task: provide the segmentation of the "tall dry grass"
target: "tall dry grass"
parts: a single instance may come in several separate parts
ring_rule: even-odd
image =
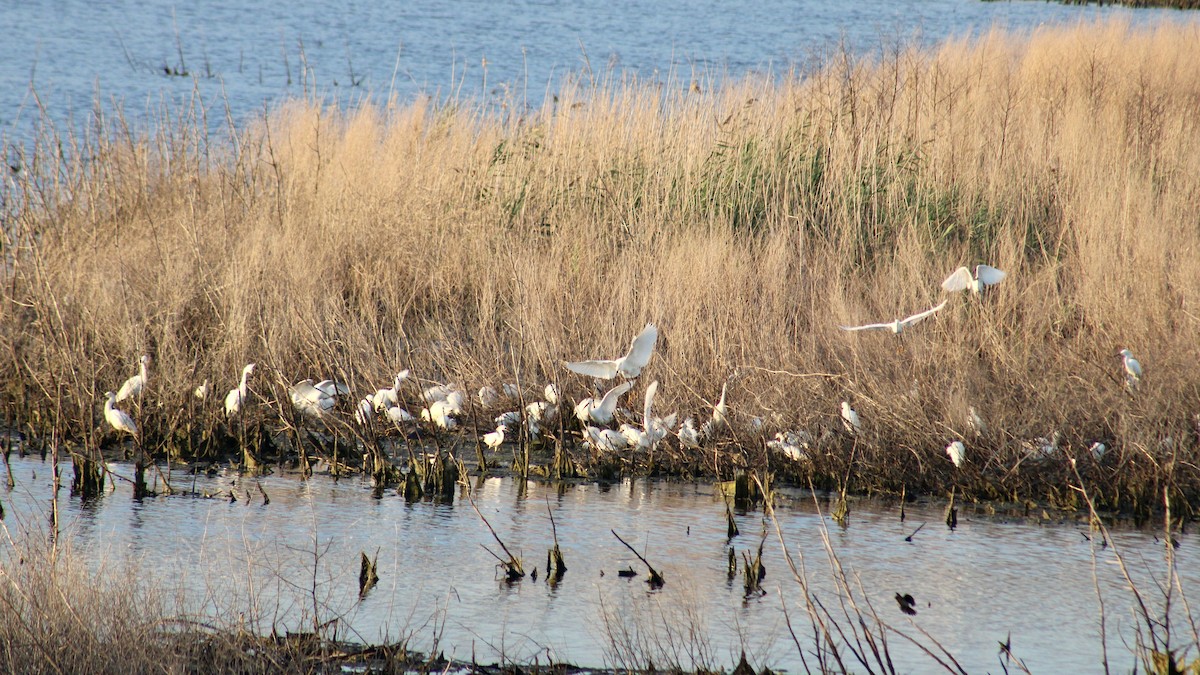
[[[1062,432],[1064,456],[1041,466],[1038,492],[1054,493],[1074,455],[1107,491],[1099,503],[1153,503],[1163,483],[1195,493],[1200,303],[1200,129],[1199,28],[1173,23],[1145,30],[1113,22],[1014,35],[998,31],[931,50],[901,49],[871,60],[832,54],[822,67],[775,81],[731,81],[699,93],[669,81],[568,82],[544,108],[523,114],[431,101],[347,109],[297,100],[219,140],[195,110],[165,112],[152,133],[129,133],[118,116],[99,114],[89,128],[61,138],[50,128],[38,144],[10,158],[22,168],[6,184],[3,349],[10,405],[73,438],[92,435],[101,394],[133,373],[139,353],[155,357],[142,419],[167,418],[205,377],[223,394],[247,361],[259,362],[255,395],[287,400],[280,385],[305,377],[339,376],[361,391],[385,385],[398,368],[476,388],[484,383],[562,381],[574,396],[589,388],[561,368],[561,360],[618,354],[646,320],[658,323],[664,339],[643,380],[659,380],[659,409],[701,412],[728,378],[735,423],[764,415],[768,428],[835,429],[839,400],[850,400],[863,417],[868,441],[852,474],[860,487],[944,489],[955,482],[982,496],[1023,498],[1021,440]],[[958,296],[940,315],[903,335],[843,333],[837,325],[894,319],[940,302],[939,282],[957,265],[996,264],[1011,276],[982,299]],[[1130,347],[1148,371],[1136,395],[1125,391],[1116,352]],[[954,438],[968,439],[968,465],[956,474],[942,450]],[[982,439],[968,435],[967,408],[976,407],[990,429]],[[1100,466],[1084,453],[1093,439],[1113,448]],[[829,453],[830,476],[846,469],[841,453]]]

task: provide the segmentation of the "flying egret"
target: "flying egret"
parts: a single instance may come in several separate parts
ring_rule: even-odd
[[[122,401],[131,397],[140,395],[148,377],[147,367],[150,360],[149,355],[142,355],[139,360],[139,372],[125,381],[116,394],[116,401]]]
[[[929,309],[902,319],[898,319],[887,323],[876,323],[857,326],[839,326],[840,330],[849,331],[878,330],[888,330],[895,334],[899,334],[905,329],[931,316],[942,309],[946,305],[948,301],[943,302]]]
[[[1143,372],[1141,364],[1132,354],[1129,349],[1126,348],[1121,350],[1118,354],[1123,360],[1123,364],[1126,377],[1126,383],[1131,388],[1136,387],[1140,382]]]
[[[627,353],[622,357],[612,360],[597,360],[574,362],[566,362],[565,366],[571,371],[599,379],[613,379],[618,373],[626,378],[636,378],[652,357],[658,335],[657,328],[652,324],[648,323],[638,336],[634,338]]]
[[[492,450],[496,450],[504,443],[507,428],[504,424],[499,424],[494,431],[484,434],[482,440],[487,447]]]
[[[941,287],[948,292],[957,292],[969,289],[974,293],[979,294],[988,286],[997,284],[1005,278],[1006,273],[996,268],[983,264],[975,266],[973,275],[971,270],[964,266],[958,268],[942,282]]]
[[[950,443],[946,446],[945,450],[956,468],[960,468],[965,460],[965,446],[963,442],[957,440]]]
[[[851,434],[857,434],[861,429],[861,422],[858,414],[850,405],[846,400],[841,403],[841,417],[843,424]]]
[[[114,407],[116,400],[116,394],[110,391],[105,393],[106,400],[104,413],[106,420],[112,428],[119,432],[127,433],[133,436],[136,440],[138,436],[138,430],[132,418],[124,411]]]
[[[577,404],[574,410],[576,417],[585,424],[591,421],[601,424],[608,424],[613,418],[617,402],[620,396],[629,391],[633,386],[633,381],[627,381],[612,388],[598,401],[593,398],[585,398]]]
[[[230,390],[225,398],[225,411],[227,417],[231,417],[239,413],[243,403],[244,403],[248,394],[248,377],[254,370],[257,364],[251,363],[243,367],[239,386]]]

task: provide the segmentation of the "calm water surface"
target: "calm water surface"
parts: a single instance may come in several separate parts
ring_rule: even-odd
[[[902,39],[931,44],[953,36],[977,35],[995,25],[1022,30],[1120,15],[1136,22],[1192,20],[1192,14],[1174,11],[1065,6],[1044,2],[981,2],[977,0],[867,0],[847,3],[824,0],[769,0],[753,3],[701,1],[640,3],[625,0],[535,1],[431,0],[322,2],[311,0],[289,2],[209,0],[178,1],[0,0],[0,133],[12,142],[26,139],[39,115],[38,100],[56,124],[82,125],[97,99],[106,109],[118,103],[135,123],[199,96],[212,120],[224,121],[226,106],[239,123],[280,99],[314,92],[349,103],[369,97],[407,101],[418,95],[511,101],[536,107],[568,72],[631,73],[645,79],[673,79],[685,87],[693,76],[740,77],[752,73],[783,73],[844,39],[852,50],[865,54]]]
[[[342,619],[340,636],[370,642],[411,637],[414,648],[429,649],[437,636],[447,656],[482,660],[551,658],[595,667],[620,663],[610,639],[628,633],[671,645],[683,666],[732,667],[743,646],[765,666],[803,671],[785,623],[785,610],[803,627],[802,595],[788,574],[779,543],[771,529],[764,550],[766,596],[745,601],[739,577],[731,582],[726,573],[728,551],[755,548],[763,528],[761,512],[737,513],[741,536],[727,541],[723,504],[709,486],[635,480],[610,486],[587,484],[563,488],[496,478],[477,482],[476,503],[510,548],[544,573],[535,581],[504,584],[486,547],[498,549],[481,520],[462,496],[452,504],[408,503],[393,493],[376,500],[361,480],[270,476],[260,480],[271,501],[265,506],[253,479],[196,477],[194,491],[223,495],[212,499],[178,495],[133,502],[128,484],[88,506],[62,492],[67,535],[77,553],[117,574],[127,565],[169,590],[180,589],[203,611],[245,616],[264,630],[305,630],[313,616]],[[1081,523],[1013,523],[963,514],[954,533],[943,526],[941,505],[910,506],[903,524],[894,505],[856,504],[846,530],[828,524],[834,548],[849,573],[857,576],[885,622],[917,635],[892,599],[897,591],[915,596],[919,614],[912,620],[944,644],[969,672],[998,671],[997,644],[1011,634],[1015,651],[1036,672],[1095,672],[1102,662],[1091,552]],[[836,597],[820,535],[822,520],[811,500],[794,492],[777,512],[786,545],[804,555],[816,595],[832,606]],[[13,460],[16,488],[2,495],[8,530],[43,530],[50,501],[49,465],[33,459]],[[1131,641],[1136,615],[1110,549],[1097,551],[1099,576],[1108,613],[1110,657],[1120,671],[1135,665],[1120,640]],[[1113,534],[1144,592],[1163,570],[1164,548],[1151,532],[1124,530]],[[610,533],[611,528],[645,552],[667,579],[661,591],[650,591],[643,579],[618,579],[617,570],[642,566]],[[569,572],[556,587],[546,583],[544,561],[552,542],[547,505],[552,509]],[[362,601],[356,596],[360,551],[378,555],[380,582]],[[1185,534],[1177,553],[1185,589],[1200,588],[1194,538]],[[891,637],[894,655],[901,671],[930,671],[933,665],[900,638]],[[193,478],[175,474],[176,488],[193,489]],[[911,544],[903,541],[921,522],[927,523]]]

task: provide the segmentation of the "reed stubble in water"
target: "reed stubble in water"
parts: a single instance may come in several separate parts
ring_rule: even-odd
[[[1200,309],[1200,234],[1193,220],[1200,187],[1200,134],[1193,108],[1200,86],[1194,25],[1143,29],[1109,23],[1037,32],[1027,39],[998,32],[928,51],[898,50],[868,63],[834,55],[820,68],[775,82],[735,81],[703,93],[636,82],[563,86],[555,103],[520,116],[424,100],[386,110],[366,104],[350,110],[295,100],[223,141],[207,136],[196,118],[165,114],[152,135],[128,135],[117,117],[102,116],[61,155],[53,132],[8,162],[21,167],[4,186],[6,254],[0,327],[8,400],[41,414],[42,426],[95,446],[97,394],[123,379],[139,354],[151,353],[155,367],[138,422],[150,435],[181,395],[207,379],[225,391],[243,364],[256,361],[286,383],[321,371],[369,392],[403,366],[428,379],[474,384],[559,381],[578,399],[589,384],[562,371],[562,360],[617,349],[649,319],[664,335],[648,374],[659,381],[658,408],[703,412],[702,397],[731,376],[732,425],[759,414],[777,428],[836,429],[838,401],[853,399],[865,426],[851,480],[855,488],[947,492],[952,481],[964,497],[1075,499],[1062,485],[1069,457],[1079,456],[1100,504],[1151,505],[1162,482],[1194,496]],[[948,270],[983,261],[1010,274],[982,297],[957,297],[936,317],[900,335],[846,335],[836,328],[934,305]],[[957,471],[941,452],[948,440],[966,436],[972,407],[992,432],[967,442],[972,461]],[[833,481],[847,473],[847,448],[836,443],[796,471]],[[1123,389],[1113,354],[1126,345],[1148,366],[1136,395]],[[1063,454],[1040,462],[1026,461],[1021,441],[1058,430]],[[250,400],[287,400],[265,377]],[[1094,439],[1113,448],[1101,464],[1082,455]]]

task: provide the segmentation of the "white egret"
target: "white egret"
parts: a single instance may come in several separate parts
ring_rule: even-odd
[[[456,414],[453,404],[447,399],[435,401],[427,408],[421,411],[421,416],[422,420],[432,423],[439,428],[445,430],[449,430],[454,429],[457,425],[457,420],[452,416]]]
[[[956,468],[960,468],[965,460],[965,446],[963,442],[957,440],[950,443],[946,446],[945,450]]]
[[[700,439],[702,440],[714,437],[726,424],[728,411],[726,401],[727,383],[723,383],[721,396],[718,402],[714,407],[711,419],[703,425],[700,430]]]
[[[946,305],[948,301],[943,302],[929,309],[902,319],[898,319],[887,323],[876,323],[857,326],[839,326],[840,330],[849,331],[880,330],[888,330],[895,334],[899,334],[905,329],[931,316],[942,309]]]
[[[401,385],[408,377],[409,371],[406,369],[397,374],[391,388],[386,388],[378,389],[371,397],[372,403],[377,411],[382,411],[390,407],[399,405],[398,391]]]
[[[559,394],[557,386],[553,383],[546,384],[544,391],[544,400],[552,405],[557,405],[559,402]]]
[[[481,407],[485,409],[489,409],[496,405],[500,397],[496,389],[490,386],[484,386],[479,389],[477,394]]]
[[[982,437],[986,435],[986,424],[973,406],[968,408],[967,423],[970,428],[977,436]]]
[[[948,292],[957,292],[969,289],[974,293],[979,294],[988,286],[997,284],[1005,278],[1006,273],[996,268],[981,263],[974,268],[974,273],[968,268],[964,266],[958,268],[942,282],[941,287]]]
[[[450,393],[456,390],[455,385],[449,384],[442,384],[433,386],[423,390],[421,396],[423,401],[429,404],[440,400],[444,400]]]
[[[548,423],[552,422],[557,418],[558,412],[557,406],[547,401],[536,401],[528,404],[525,408],[526,417],[538,423]]]
[[[658,335],[657,328],[652,324],[648,323],[638,336],[634,338],[627,353],[622,357],[612,360],[597,360],[574,362],[566,362],[565,366],[571,371],[599,379],[613,379],[618,373],[626,378],[636,378],[652,357]]]
[[[780,453],[789,459],[799,462],[810,460],[806,451],[812,438],[804,431],[778,432],[773,440],[767,442],[767,447]]]
[[[630,380],[611,388],[600,401],[590,398],[585,398],[577,404],[574,410],[576,417],[585,424],[591,421],[601,424],[608,424],[613,418],[619,397],[631,389],[634,383]]]
[[[684,420],[677,434],[681,447],[694,449],[700,447],[700,436],[695,426],[694,419],[689,417]]]
[[[589,425],[585,430],[586,437],[592,447],[597,450],[612,452],[618,451],[627,447],[627,439],[619,432],[609,429],[600,429]]]
[[[348,386],[342,383],[326,379],[315,384],[314,387],[327,397],[335,399],[338,395],[346,395],[350,394],[350,390]]]
[[[1108,449],[1105,443],[1096,441],[1090,446],[1089,450],[1096,462],[1100,462],[1108,450]]]
[[[113,429],[132,435],[136,440],[138,436],[138,430],[132,418],[124,411],[113,407],[116,400],[116,394],[110,391],[105,393],[106,400],[104,413],[106,420]]]
[[[239,386],[230,390],[225,398],[225,411],[227,417],[231,417],[239,413],[244,402],[248,394],[248,377],[254,370],[257,364],[251,363],[243,367]]]
[[[494,418],[494,422],[498,425],[506,426],[512,426],[520,423],[521,417],[521,413],[518,411],[509,411],[500,414]]]
[[[327,392],[332,391],[337,392],[337,387],[323,380],[320,384],[324,387],[315,386],[311,379],[305,379],[293,385],[289,390],[290,397],[294,407],[302,413],[315,418],[322,418],[327,411],[333,408],[336,402],[335,396]]]
[[[520,399],[520,389],[516,384],[510,383],[502,383],[502,391],[505,396],[511,399]]]
[[[196,398],[203,400],[207,398],[207,396],[211,389],[209,380],[206,378],[202,384],[196,387],[193,393]]]
[[[1126,348],[1121,350],[1118,354],[1123,360],[1123,365],[1125,373],[1127,385],[1131,388],[1136,387],[1140,382],[1143,372],[1141,364],[1132,354],[1129,349]]]
[[[841,417],[843,424],[851,434],[857,434],[861,429],[861,421],[859,415],[850,405],[846,400],[841,403]]]
[[[384,412],[385,416],[397,427],[404,423],[411,422],[415,419],[407,410],[397,405],[386,408]]]
[[[373,403],[370,397],[365,397],[358,402],[355,411],[355,420],[361,426],[366,426],[373,420],[375,411]]]
[[[119,389],[115,396],[118,402],[134,396],[140,396],[148,377],[147,367],[150,360],[149,355],[142,355],[139,360],[139,372],[125,381]]]
[[[492,450],[496,450],[504,443],[507,427],[502,424],[497,426],[494,431],[487,433],[482,436],[482,440],[487,447]]]

